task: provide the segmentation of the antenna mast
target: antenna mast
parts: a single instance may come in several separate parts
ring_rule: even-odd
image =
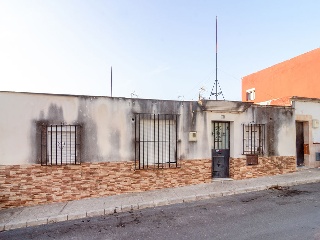
[[[218,92],[217,91],[217,84],[218,80],[217,77],[217,45],[218,47],[217,42],[218,38],[217,37],[217,15],[216,18],[216,73],[215,88],[215,96],[217,101]]]
[[[218,58],[217,59],[218,53],[217,49],[218,47],[217,27],[217,15],[216,18],[216,76],[215,83],[211,92],[209,99],[213,95],[215,96],[215,100],[218,100],[218,95],[222,95],[223,99],[224,100],[225,100],[220,86],[219,84],[220,92],[218,92],[218,86],[219,82],[218,84],[217,72],[218,68],[217,66]],[[215,87],[215,92],[213,92],[213,91]]]
[[[112,96],[112,86],[113,88],[112,83],[112,65],[111,68],[111,98]]]

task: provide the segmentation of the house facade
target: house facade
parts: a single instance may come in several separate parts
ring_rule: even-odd
[[[261,106],[246,102],[216,101],[205,100],[201,101],[177,101],[128,98],[118,98],[6,92],[0,92],[0,147],[0,208],[6,208],[56,202],[173,187],[210,182],[214,178],[226,178],[241,179],[292,172],[296,170],[296,119],[293,107]]]
[[[297,163],[298,166],[315,167],[320,167],[320,132],[319,128],[320,112],[320,91],[319,93],[320,84],[319,80],[320,76],[320,48],[311,51],[270,67],[244,77],[242,80],[242,101],[246,102],[250,102],[261,105],[276,106],[283,106],[292,107],[295,112],[296,153]]]
[[[313,98],[320,98],[320,93],[318,90],[320,87],[319,77],[320,79],[320,48],[316,49],[293,58],[244,77],[242,79],[242,101],[247,102],[259,103],[263,102],[267,103],[271,101],[275,104],[280,105],[288,105],[288,100],[293,96]]]

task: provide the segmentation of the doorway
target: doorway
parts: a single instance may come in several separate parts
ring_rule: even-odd
[[[215,121],[213,122],[212,123],[212,135],[213,139],[212,156],[212,177],[215,178],[228,178],[229,176],[229,168],[230,146],[230,122],[219,122]]]
[[[304,131],[303,122],[296,122],[296,152],[297,162],[297,166],[303,166],[304,164]]]

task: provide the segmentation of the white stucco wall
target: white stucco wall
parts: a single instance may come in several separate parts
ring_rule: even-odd
[[[46,95],[24,94],[2,92],[0,95],[0,110],[1,114],[0,123],[0,164],[6,165],[23,164],[32,162],[36,159],[31,159],[35,150],[34,145],[35,136],[34,127],[38,119],[46,118],[50,115],[55,115],[54,111],[59,109],[52,109],[50,114],[50,107],[53,104],[62,110],[64,114],[64,121],[68,123],[73,121],[76,119],[77,113],[78,100],[76,98],[59,96],[52,98],[52,95]],[[56,121],[60,125],[61,122]]]
[[[82,161],[89,162],[116,161],[134,161],[134,113],[148,113],[161,114],[166,113],[179,114],[178,129],[178,159],[211,159],[211,151],[213,143],[212,134],[212,121],[230,121],[230,157],[242,157],[242,124],[247,124],[253,121],[262,124],[269,124],[271,131],[268,135],[273,137],[268,144],[272,146],[272,155],[295,156],[295,135],[294,117],[286,116],[286,109],[257,106],[253,106],[239,102],[219,101],[211,101],[204,103],[181,101],[172,101],[137,99],[79,96],[22,93],[0,92],[0,165],[30,164],[37,162],[39,144],[37,132],[37,124],[43,122],[50,124],[79,124],[83,126],[82,139],[84,143],[83,148]],[[188,141],[191,130],[197,132],[197,142]]]
[[[315,119],[320,121],[320,101],[318,102],[297,101],[295,101],[295,102],[294,104],[295,108],[295,112],[297,116],[310,116],[311,119]],[[320,127],[316,128],[312,127],[312,121],[311,123],[311,129],[310,129],[312,133],[311,136],[311,142],[314,143],[320,143]]]
[[[99,162],[104,161],[130,161],[134,160],[134,113],[169,113],[180,114],[178,124],[179,128],[178,157],[184,159],[197,159],[210,158],[210,150],[206,136],[203,140],[203,132],[206,132],[206,126],[203,125],[204,117],[203,113],[198,113],[196,102],[183,102],[116,98],[102,97],[74,96],[43,94],[0,92],[0,110],[3,117],[0,118],[0,131],[1,135],[0,140],[0,165],[9,165],[35,163],[37,158],[37,122],[46,122],[49,124],[79,124],[83,126],[82,138],[85,143],[81,161]],[[199,141],[195,143],[188,143],[188,133],[193,130],[199,132]],[[194,123],[189,119],[193,117]]]
[[[230,122],[230,157],[242,157],[242,137],[243,139],[242,132],[242,123],[247,122],[247,118],[248,118],[246,113],[240,113],[234,112],[236,113],[212,112],[208,112],[208,122],[211,126],[214,121]],[[213,140],[212,129],[210,125],[210,132],[208,132],[208,137],[210,140],[210,148],[213,148]]]
[[[309,145],[309,154],[304,154],[305,164],[310,167],[320,167],[320,161],[316,161],[316,152],[320,152],[320,127],[313,126],[313,120],[320,121],[320,99],[316,100],[317,99],[303,99],[305,100],[294,99],[293,105],[295,109],[296,117],[295,117],[297,121],[304,122],[304,143]]]
[[[264,124],[266,132],[266,142],[265,146],[267,151],[270,151],[271,145],[275,146],[274,154],[270,154],[268,155],[285,156],[295,156],[295,124],[292,109],[288,108],[284,108],[263,106],[253,106],[242,112],[208,112],[208,122],[219,121],[227,121],[231,123],[230,142],[230,157],[239,158],[246,157],[242,154],[243,148],[242,139],[243,141],[243,124],[255,123],[258,124]],[[213,145],[212,135],[211,138],[211,146]]]
[[[295,147],[296,141],[295,128],[294,123],[290,124],[285,124],[279,129],[278,138],[278,152],[279,156],[296,156],[296,152]]]

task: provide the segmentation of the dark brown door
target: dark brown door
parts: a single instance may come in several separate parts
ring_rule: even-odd
[[[303,166],[304,164],[304,141],[303,126],[303,122],[296,122],[296,152],[297,162],[297,166]]]

